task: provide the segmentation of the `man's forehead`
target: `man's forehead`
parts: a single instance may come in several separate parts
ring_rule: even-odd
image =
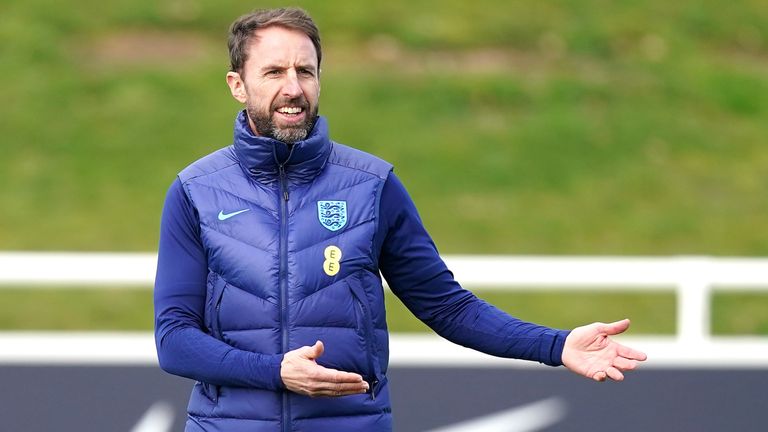
[[[248,49],[251,53],[254,60],[259,59],[257,63],[292,63],[296,61],[300,61],[304,63],[310,63],[316,66],[317,60],[317,55],[316,50],[310,38],[301,31],[278,26],[272,26],[265,28],[256,30],[253,34]]]

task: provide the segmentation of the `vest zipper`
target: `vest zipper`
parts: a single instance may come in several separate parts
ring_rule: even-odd
[[[216,336],[219,340],[224,341],[223,335],[223,331],[221,329],[221,323],[220,316],[221,304],[223,299],[224,291],[227,285],[225,285],[217,300],[215,309],[216,311]],[[213,394],[212,394],[214,402],[218,403],[219,394],[220,386],[216,385],[211,385],[212,390]]]
[[[370,319],[366,313],[366,309],[363,305],[362,300],[358,300],[358,304],[361,310],[363,317],[363,330],[367,347],[366,352],[367,359],[370,372],[374,376],[369,381],[371,398],[374,402],[376,399],[376,387],[379,383],[374,362],[372,351],[372,341],[373,335],[369,330],[368,322]]]
[[[224,341],[223,334],[221,328],[220,311],[226,284],[222,287],[221,291],[216,294],[215,301],[215,318],[214,316],[211,322],[212,328],[212,336],[216,337],[219,340]],[[205,388],[207,393],[212,401],[217,404],[218,402],[219,394],[221,386],[207,383],[202,383]]]
[[[372,315],[369,311],[364,302],[364,293],[358,293],[356,289],[350,286],[351,291],[360,310],[362,320],[361,325],[366,347],[366,354],[369,371],[372,375],[368,381],[370,388],[370,392],[372,400],[376,401],[376,388],[380,382],[377,369],[375,366],[375,360],[373,355],[374,349],[373,339],[375,338],[372,320]]]
[[[280,202],[280,245],[279,268],[279,279],[281,312],[280,317],[281,321],[282,339],[281,345],[283,354],[288,351],[289,343],[289,338],[287,322],[288,320],[288,300],[287,250],[288,224],[287,226],[289,191],[288,193],[287,181],[284,164],[279,164],[279,182],[280,190],[278,195]],[[283,432],[289,432],[290,408],[288,391],[284,391],[282,400],[283,408],[283,417],[282,426]]]

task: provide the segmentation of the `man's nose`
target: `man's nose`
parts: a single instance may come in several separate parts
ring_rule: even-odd
[[[302,89],[299,83],[298,77],[296,71],[291,69],[286,73],[285,78],[283,85],[282,91],[283,95],[290,98],[294,98],[300,96],[302,93]]]

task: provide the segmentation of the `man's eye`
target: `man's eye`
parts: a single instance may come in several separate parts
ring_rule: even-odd
[[[280,72],[279,70],[270,70],[266,72],[267,77],[268,76],[277,76],[281,73]]]
[[[308,76],[314,76],[314,72],[312,70],[308,69],[299,69],[299,71],[298,71],[301,75]]]

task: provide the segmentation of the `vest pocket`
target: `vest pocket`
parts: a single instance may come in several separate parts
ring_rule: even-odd
[[[215,273],[210,273],[208,278],[210,298],[208,302],[208,319],[206,325],[211,336],[222,341],[224,340],[223,334],[220,323],[220,310],[221,304],[227,285],[226,281]],[[214,404],[218,403],[218,399],[220,390],[220,386],[200,381],[202,393]]]
[[[208,307],[206,325],[211,335],[216,338],[223,341],[223,332],[221,331],[220,318],[220,309],[225,290],[228,285],[222,278],[214,273],[209,276],[209,289],[210,297],[207,301]]]
[[[360,318],[357,322],[357,330],[362,334],[364,345],[367,364],[368,367],[367,376],[362,377],[370,384],[370,392],[373,399],[375,399],[381,380],[381,368],[377,357],[375,353],[376,345],[374,328],[372,315],[368,301],[363,288],[353,282],[348,284],[354,299]]]
[[[204,395],[212,402],[216,405],[218,402],[219,390],[219,386],[208,383],[202,382],[198,382],[201,386],[201,390]]]

